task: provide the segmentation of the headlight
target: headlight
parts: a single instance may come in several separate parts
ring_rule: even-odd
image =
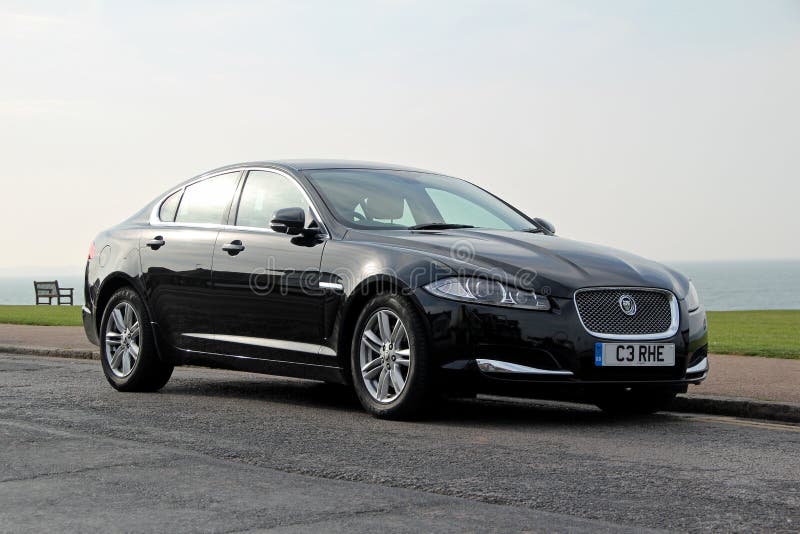
[[[484,278],[446,278],[428,284],[423,288],[435,295],[453,300],[483,304],[546,311],[550,309],[550,303],[546,297],[537,295],[533,292],[514,288],[495,280]]]
[[[695,287],[691,280],[689,284],[689,289],[686,295],[685,299],[688,311],[692,312],[696,310],[700,307],[700,303],[699,296]]]

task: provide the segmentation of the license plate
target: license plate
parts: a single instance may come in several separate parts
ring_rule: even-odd
[[[675,366],[675,344],[635,343],[595,343],[595,366],[623,366],[638,367]]]

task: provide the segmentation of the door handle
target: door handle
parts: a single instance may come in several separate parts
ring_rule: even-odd
[[[235,240],[230,243],[222,246],[222,250],[227,251],[229,255],[234,256],[241,252],[241,251],[245,250],[245,247],[240,240]]]
[[[162,236],[156,236],[155,238],[146,242],[146,246],[149,247],[154,250],[158,250],[161,247],[165,245],[165,241]]]

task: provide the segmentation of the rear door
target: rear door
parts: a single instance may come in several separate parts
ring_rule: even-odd
[[[164,200],[153,216],[150,227],[144,231],[140,239],[140,253],[144,283],[150,308],[160,336],[171,346],[182,349],[206,351],[212,330],[212,313],[208,305],[211,292],[211,268],[216,237],[229,210],[241,172],[235,171],[216,175],[203,179],[173,193]]]
[[[244,180],[237,208],[232,209],[228,227],[218,233],[213,262],[214,351],[230,355],[314,364],[335,364],[334,356],[322,347],[322,306],[325,293],[319,288],[319,270],[324,240],[311,240],[272,231],[268,226],[275,212],[281,208],[300,207],[306,211],[306,225],[315,224],[307,197],[295,179],[282,173],[265,170],[250,170]]]

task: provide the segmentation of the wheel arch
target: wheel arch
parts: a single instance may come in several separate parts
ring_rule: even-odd
[[[362,281],[352,290],[342,310],[335,345],[338,359],[346,381],[351,382],[351,349],[352,341],[358,319],[367,302],[375,296],[386,293],[398,294],[407,299],[421,316],[426,329],[426,334],[430,337],[430,327],[421,304],[410,287],[401,280],[393,276],[387,275],[377,275]]]
[[[120,289],[125,288],[129,288],[136,292],[140,298],[145,308],[150,319],[148,323],[154,342],[159,359],[163,359],[159,339],[152,322],[152,313],[148,302],[144,293],[137,282],[135,278],[124,272],[113,272],[106,276],[99,288],[95,306],[95,326],[98,333],[98,339],[102,341],[101,322],[107,305],[112,296]]]

